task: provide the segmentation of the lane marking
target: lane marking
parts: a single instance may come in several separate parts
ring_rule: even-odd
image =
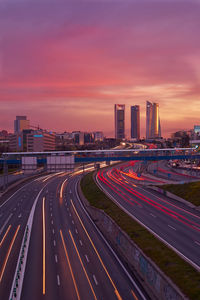
[[[53,243],[55,247],[56,245],[56,241],[54,239]]]
[[[176,228],[172,227],[174,226],[169,225],[167,226],[176,231]]]
[[[51,222],[52,226],[53,224],[53,219]]]
[[[85,257],[88,263],[89,263],[89,259],[87,255],[85,255]]]
[[[11,227],[11,226],[10,224],[6,231],[0,243],[0,249],[2,245]]]
[[[58,258],[56,254],[55,257],[55,262],[58,263]]]
[[[5,259],[0,273],[0,283],[1,283],[3,276],[7,263],[10,254],[14,243],[17,235],[20,228],[20,225],[18,225],[18,226],[12,240],[10,245]]]
[[[200,246],[200,242],[196,241],[195,242],[196,244]]]
[[[45,295],[45,197],[43,197],[43,205],[42,209],[43,215],[43,295]]]
[[[14,214],[11,213],[4,223],[0,230],[0,235],[1,235],[8,222],[12,216]]]
[[[93,277],[93,278],[96,285],[98,285],[97,279],[96,278],[94,274]]]
[[[22,214],[20,214],[19,213],[18,218],[21,218],[22,216]]]
[[[115,291],[115,293],[118,299],[121,299],[121,297],[118,291],[116,286],[113,281],[109,273],[100,256],[95,246],[86,229],[76,209],[72,200],[71,199],[71,203],[74,210],[78,218],[80,223],[86,234],[95,252],[101,264],[109,279]]]
[[[72,278],[76,293],[78,300],[80,300],[80,298],[77,286],[74,275],[72,269],[69,258],[65,243],[64,242],[63,233],[62,235],[62,230],[60,230],[60,234],[64,249],[64,251],[66,256],[70,271]]]
[[[150,213],[150,215],[155,218],[157,217],[154,215],[155,214]]]
[[[72,219],[72,223],[74,226],[74,221]]]
[[[75,233],[78,234],[78,230],[76,229],[75,228]]]
[[[97,300],[97,298],[94,291],[91,283],[85,268],[84,266],[78,250],[76,244],[72,235],[71,231],[69,229],[69,233],[75,249],[80,262],[83,269],[88,282],[90,287],[95,300]]]
[[[59,287],[60,285],[60,278],[58,274],[57,276],[57,283]]]
[[[83,244],[81,240],[79,240],[80,245],[82,246]]]
[[[52,231],[53,235],[55,232],[53,228]]]

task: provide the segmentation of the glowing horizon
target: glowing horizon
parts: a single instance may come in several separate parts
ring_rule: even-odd
[[[145,136],[145,105],[147,100],[159,103],[159,112],[163,137],[168,135],[172,132],[183,129],[191,129],[196,124],[200,124],[200,87],[199,83],[200,75],[200,41],[198,37],[198,29],[200,25],[200,1],[173,0],[93,1],[49,1],[45,0],[40,3],[33,1],[2,0],[0,4],[0,101],[1,107],[0,130],[5,129],[13,132],[13,122],[16,115],[26,115],[33,125],[59,132],[76,130],[89,131],[101,130],[108,136],[114,136],[114,103],[126,104],[126,133],[130,133],[130,105],[140,105],[141,119],[141,137]]]

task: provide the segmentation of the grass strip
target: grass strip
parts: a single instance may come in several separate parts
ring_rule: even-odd
[[[135,221],[122,210],[111,200],[101,191],[94,181],[93,177],[93,173],[89,173],[82,178],[81,183],[81,188],[85,197],[89,202],[91,206],[101,209],[115,221],[121,229],[125,231],[129,236],[143,251],[147,256],[151,258],[160,269],[172,280],[189,299],[194,300],[200,300],[200,273],[193,268],[193,267],[178,256],[174,251],[169,248],[155,237],[147,230],[145,228]]]
[[[188,201],[197,206],[200,206],[200,181],[196,182],[192,182],[183,184],[171,184],[159,186],[159,187],[176,195]]]

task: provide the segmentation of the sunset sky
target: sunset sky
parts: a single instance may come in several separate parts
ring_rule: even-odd
[[[120,0],[87,0],[57,1],[45,0],[0,0],[0,124],[0,130],[5,129],[13,132],[13,121],[16,115],[27,115],[32,124],[60,132],[78,130],[88,131],[93,130],[102,130],[108,136],[112,136],[114,132],[114,103],[126,104],[126,128],[130,136],[130,105],[140,104],[141,108],[141,137],[145,132],[145,101],[159,102],[162,133],[165,137],[172,132],[182,129],[189,129],[200,122],[200,1],[190,0]]]

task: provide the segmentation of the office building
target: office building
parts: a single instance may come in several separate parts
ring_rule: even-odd
[[[30,128],[30,121],[26,119],[28,118],[25,116],[16,116],[16,120],[14,120],[14,133],[18,133],[22,132],[22,131]]]
[[[125,137],[125,105],[115,104],[115,138],[118,139],[124,139]]]
[[[131,106],[131,139],[139,140],[140,138],[140,109],[139,105],[134,105],[136,106]]]
[[[26,136],[27,147],[27,151],[30,152],[40,152],[51,151],[55,151],[56,147],[55,134],[50,132],[42,131],[38,130],[40,131],[34,131]]]
[[[22,152],[24,150],[23,147],[23,136],[22,132],[18,132],[20,133],[16,133],[9,136],[9,147],[11,152],[15,152],[14,151],[18,152]]]
[[[149,140],[160,138],[161,138],[161,130],[159,114],[159,104],[157,103],[152,103],[148,101],[146,103],[146,139]]]

